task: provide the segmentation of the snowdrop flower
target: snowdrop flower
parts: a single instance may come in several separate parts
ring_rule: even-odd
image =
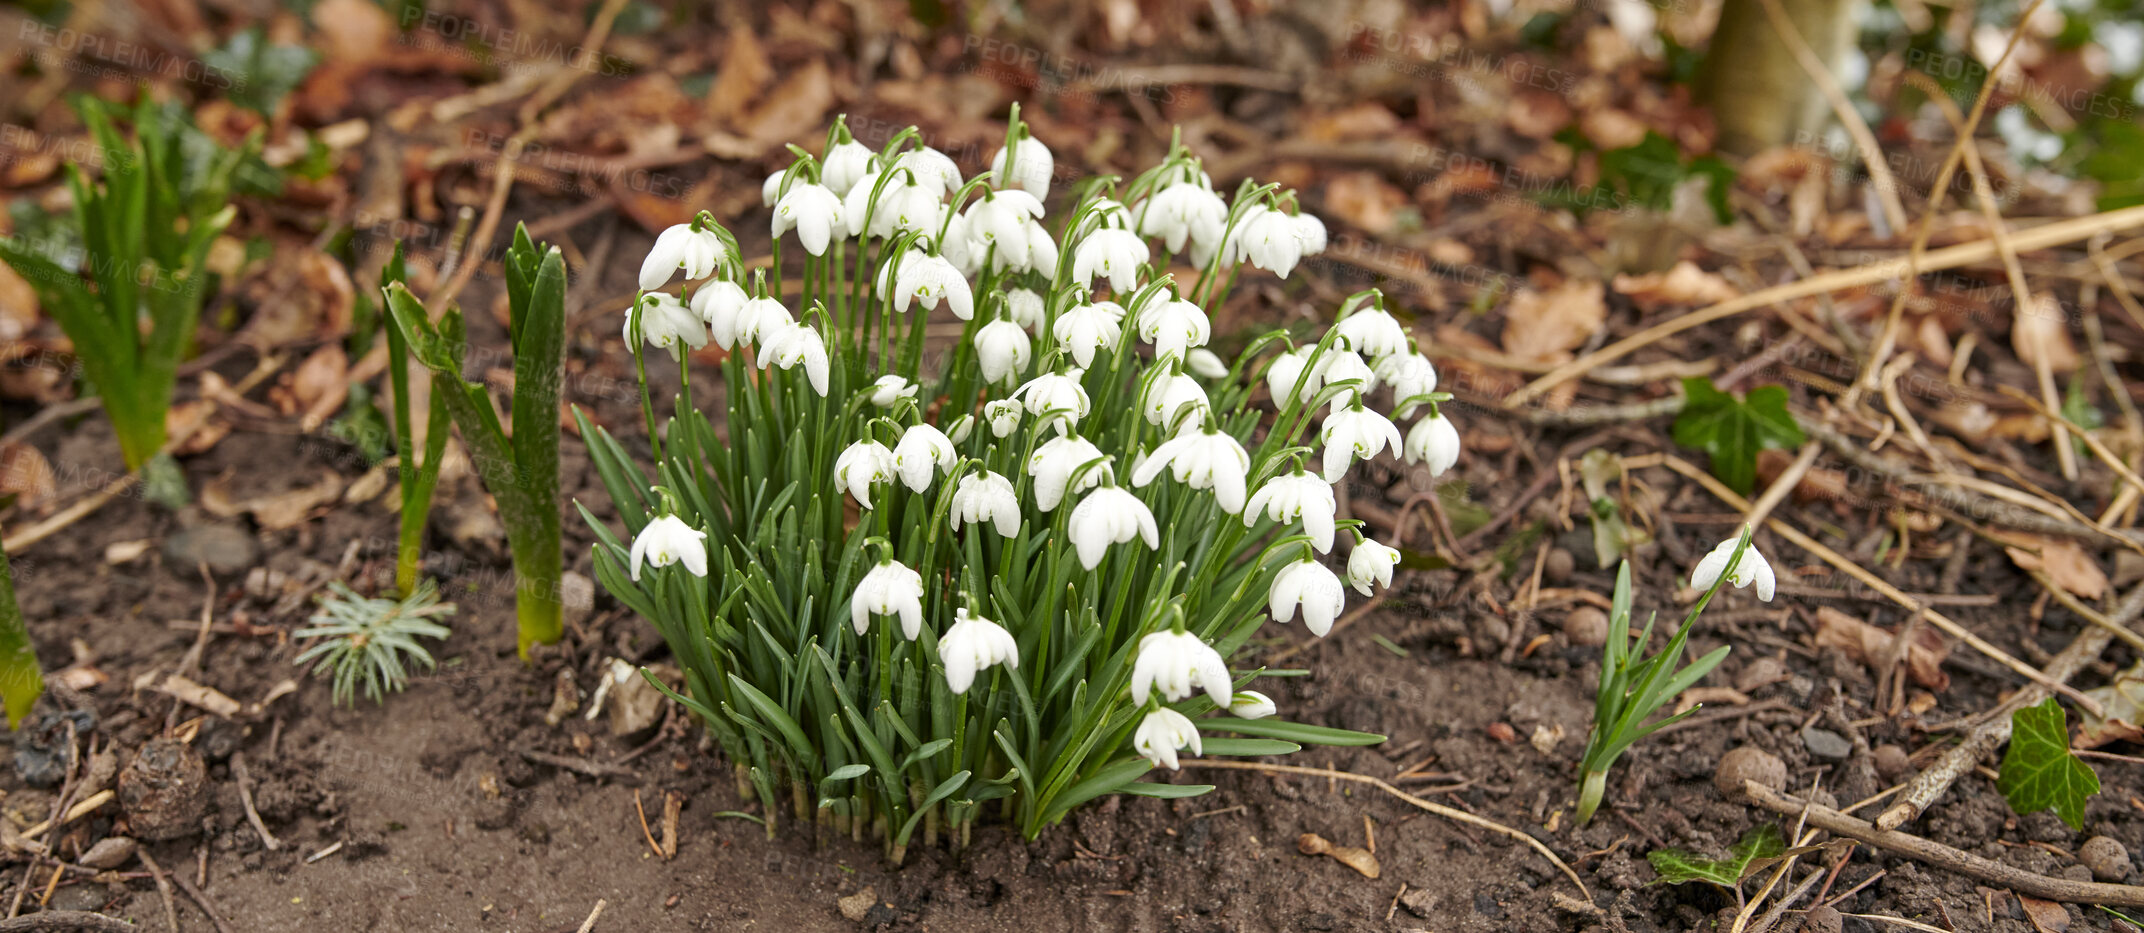
[[[1059,413],[1049,419],[1062,436],[1090,412],[1091,402],[1081,383],[1085,371],[1077,369],[1062,373],[1044,373],[1030,380],[1013,393],[1015,398],[1023,399],[1028,412],[1039,417],[1045,416],[1054,410]]]
[[[1181,357],[1192,347],[1204,346],[1210,337],[1210,323],[1205,313],[1195,303],[1179,298],[1171,298],[1141,309],[1137,313],[1136,324],[1141,339],[1153,346],[1157,357],[1172,355]]]
[[[1300,607],[1305,626],[1317,637],[1325,637],[1344,608],[1344,594],[1341,581],[1333,572],[1315,560],[1303,559],[1290,564],[1275,579],[1269,592],[1269,615],[1276,622],[1287,623]]]
[[[1409,431],[1405,443],[1405,458],[1409,463],[1422,462],[1426,464],[1432,478],[1443,474],[1455,464],[1461,450],[1460,436],[1451,422],[1433,410],[1430,415],[1417,422]]]
[[[697,349],[706,345],[710,333],[704,322],[675,296],[662,292],[650,292],[642,296],[639,302],[639,331],[648,345],[668,350],[674,360],[681,358],[681,346]],[[634,315],[628,313],[623,337],[630,344],[634,335]]]
[[[984,418],[988,422],[993,436],[1001,439],[1008,436],[1017,429],[1023,409],[1022,405],[1016,400],[1009,399],[987,401],[984,406]]]
[[[801,363],[815,392],[823,398],[828,393],[829,359],[823,339],[815,329],[802,323],[785,322],[767,336],[761,345],[758,360],[761,369],[765,369],[771,361],[784,370],[792,369]]]
[[[1234,514],[1242,511],[1245,504],[1247,474],[1250,464],[1249,454],[1233,436],[1216,431],[1186,430],[1162,444],[1133,469],[1131,478],[1134,486],[1143,487],[1151,483],[1165,467],[1170,467],[1173,477],[1195,489],[1212,489],[1218,503],[1226,513]]]
[[[1227,377],[1230,371],[1228,365],[1216,354],[1204,348],[1190,350],[1185,366],[1198,376],[1209,379],[1221,379]]]
[[[1372,306],[1358,309],[1336,324],[1340,337],[1347,339],[1349,348],[1377,360],[1412,348],[1406,330],[1391,314],[1380,308]]]
[[[1245,527],[1253,526],[1261,513],[1276,523],[1285,523],[1301,519],[1304,530],[1319,553],[1330,553],[1335,536],[1337,504],[1332,485],[1319,476],[1304,470],[1270,479],[1251,497],[1243,516]]]
[[[1045,211],[1041,202],[1024,190],[1012,189],[986,193],[969,207],[965,214],[969,236],[979,249],[994,245],[1000,258],[1025,257],[1029,254],[1029,224],[1032,219],[1041,217]]]
[[[942,256],[932,256],[916,250],[897,257],[897,264],[890,272],[881,272],[880,298],[891,298],[895,311],[905,313],[912,299],[928,310],[935,310],[941,301],[945,302],[957,318],[964,321],[972,318],[974,305],[972,290],[966,278],[954,264]],[[883,276],[892,275],[892,293],[887,295]]]
[[[1106,228],[1094,231],[1081,240],[1074,253],[1073,281],[1083,285],[1090,284],[1097,273],[1106,278],[1113,292],[1126,295],[1136,286],[1139,267],[1150,260],[1150,250],[1144,239],[1130,230]]]
[[[1033,486],[1037,507],[1044,512],[1052,511],[1061,503],[1068,492],[1077,492],[1094,488],[1113,473],[1105,461],[1081,476],[1077,489],[1068,489],[1073,474],[1083,466],[1105,456],[1091,442],[1076,436],[1058,436],[1043,442],[1029,458],[1028,473],[1035,481]]]
[[[1133,224],[1132,212],[1124,204],[1112,198],[1103,197],[1094,199],[1089,209],[1086,220],[1081,229],[1089,231],[1107,227],[1131,228]]]
[[[1099,564],[1109,544],[1129,542],[1135,537],[1142,538],[1150,550],[1158,548],[1158,528],[1151,512],[1144,502],[1128,491],[1114,486],[1107,486],[1092,491],[1076,505],[1069,519],[1067,532],[1085,569],[1092,570]]]
[[[1285,280],[1301,258],[1302,245],[1291,216],[1254,204],[1239,221],[1230,239],[1232,248],[1224,258],[1224,262],[1233,262],[1246,257],[1254,267],[1269,270]]]
[[[1193,183],[1180,183],[1160,190],[1141,206],[1138,233],[1144,237],[1161,237],[1170,254],[1182,252],[1187,239],[1200,243],[1218,243],[1226,221],[1227,209],[1221,198],[1207,187]]]
[[[878,185],[879,175],[868,175],[858,181],[844,200],[844,216],[855,219],[849,226],[852,231],[872,237],[890,238],[901,232],[913,230],[935,234],[944,215],[943,192],[916,181],[915,173],[896,171],[881,189]],[[871,195],[876,188],[879,198],[874,202]]]
[[[793,227],[797,230],[800,241],[812,256],[824,256],[830,241],[848,236],[842,199],[826,186],[806,183],[792,186],[776,205],[773,212],[772,235],[777,239]]]
[[[641,290],[650,291],[662,287],[682,267],[687,281],[697,281],[711,276],[722,264],[724,244],[712,227],[698,228],[695,222],[674,225],[661,232],[638,273]]]
[[[893,450],[894,467],[903,482],[914,492],[922,492],[930,485],[934,470],[950,473],[958,459],[952,441],[936,427],[926,424],[918,424],[907,427]]]
[[[643,562],[648,566],[659,568],[681,563],[694,576],[703,577],[707,575],[707,555],[704,542],[707,533],[693,528],[674,515],[664,515],[649,522],[634,539],[629,553],[629,577],[636,584],[640,579]]]
[[[1246,719],[1259,719],[1274,715],[1277,711],[1277,707],[1269,697],[1259,691],[1242,691],[1235,694],[1227,707],[1230,714],[1236,717]]]
[[[903,399],[913,401],[917,396],[919,387],[911,383],[899,374],[888,374],[878,378],[873,384],[869,397],[871,403],[880,408],[891,408]]]
[[[926,244],[938,244],[939,253],[964,276],[974,276],[980,272],[980,257],[967,233],[966,217],[952,212],[946,219],[945,232],[941,242],[935,231],[918,242]]]
[[[1027,333],[1015,322],[1001,318],[983,326],[974,337],[976,357],[985,381],[992,384],[1011,380],[1023,373],[1031,357],[1031,344]]]
[[[1395,404],[1405,403],[1407,399],[1435,392],[1437,384],[1437,374],[1433,365],[1427,357],[1417,352],[1408,351],[1389,354],[1378,360],[1374,366],[1374,374],[1382,384],[1390,386]],[[1415,403],[1406,405],[1393,413],[1395,418],[1408,418],[1420,404]]]
[[[1013,166],[1008,173],[1005,164],[1006,153],[1002,148],[992,156],[990,170],[1001,185],[1018,187],[1038,199],[1046,197],[1054,170],[1054,156],[1043,143],[1030,135],[1021,137],[1013,148]]]
[[[1347,566],[1347,580],[1359,594],[1367,597],[1372,595],[1372,584],[1389,589],[1395,568],[1402,557],[1397,550],[1365,537],[1360,540],[1351,553]]]
[[[1015,323],[1037,336],[1041,335],[1046,312],[1045,302],[1041,295],[1028,288],[1017,288],[1005,293],[1004,302],[1007,314]]]
[[[1135,750],[1158,767],[1180,770],[1178,750],[1188,747],[1194,756],[1202,754],[1200,737],[1192,720],[1177,711],[1164,707],[1158,707],[1145,715],[1134,735]]]
[[[1192,377],[1179,373],[1165,373],[1157,376],[1149,385],[1142,402],[1146,419],[1151,424],[1158,426],[1172,424],[1183,415],[1185,406],[1198,410],[1210,409],[1210,402],[1204,390]]]
[[[1317,371],[1312,371],[1309,379],[1301,379],[1315,348],[1311,346],[1303,346],[1283,353],[1267,368],[1265,378],[1270,396],[1277,410],[1286,407],[1291,392],[1295,391],[1298,380],[1302,381],[1301,391],[1294,396],[1300,404],[1308,405],[1315,399],[1321,387]]]
[[[834,472],[836,491],[846,491],[855,497],[861,508],[872,509],[871,490],[873,485],[890,482],[897,473],[893,453],[882,444],[873,439],[851,444],[837,459]]]
[[[958,532],[963,523],[994,522],[997,532],[1004,537],[1012,537],[1018,533],[1022,520],[1021,510],[1014,485],[1007,477],[993,472],[964,475],[957,484],[951,503],[951,524],[954,531]]]
[[[702,318],[703,322],[712,327],[718,319],[732,318],[750,298],[749,294],[737,283],[724,279],[717,279],[697,288],[693,293],[690,304],[691,309]]]
[[[920,573],[897,561],[887,559],[874,566],[858,584],[852,596],[850,607],[852,626],[857,635],[867,633],[871,615],[899,615],[904,635],[910,640],[918,638],[921,630],[923,585]]]
[[[794,322],[788,310],[772,297],[752,299],[745,304],[732,321],[733,329],[728,336],[737,344],[749,344],[758,342]],[[717,330],[716,335],[719,344],[724,334]],[[723,344],[726,349],[731,345]]]
[[[946,432],[953,444],[957,446],[965,443],[971,435],[976,421],[975,416],[971,413],[963,415],[953,423],[952,428]]]
[[[962,694],[972,685],[978,672],[999,663],[1010,669],[1017,669],[1019,660],[1017,645],[1012,635],[999,625],[983,617],[970,615],[966,608],[956,610],[954,622],[939,639],[939,655],[944,666],[948,687],[956,694]]]
[[[1752,543],[1743,552],[1727,580],[1736,588],[1747,588],[1754,582],[1759,600],[1770,602],[1776,592],[1776,579],[1773,569]],[[1733,557],[1739,537],[1723,541],[1699,561],[1693,571],[1690,586],[1700,590],[1709,590],[1728,569],[1728,563]]]
[[[1351,395],[1341,397],[1342,400],[1358,399],[1376,388],[1378,381],[1374,369],[1352,350],[1329,348],[1318,364],[1314,373],[1320,391],[1327,386],[1352,380],[1356,382]]]
[[[1176,702],[1203,690],[1218,706],[1226,707],[1232,698],[1233,684],[1226,662],[1217,651],[1195,635],[1179,631],[1157,631],[1141,638],[1130,687],[1134,703],[1144,705],[1151,690],[1158,689],[1166,702]]]
[[[836,144],[829,149],[822,160],[821,179],[823,184],[837,196],[846,197],[860,180],[872,174],[876,159],[876,152],[851,138]]]
[[[1007,242],[999,241],[994,249],[986,249],[990,245],[979,236],[972,237],[971,248],[979,253],[989,253],[991,269],[1009,271],[1034,271],[1047,276],[1055,273],[1059,255],[1055,242],[1046,229],[1032,219],[1024,224],[1021,240],[1025,248],[1009,249]]]
[[[1328,242],[1327,230],[1321,219],[1305,211],[1296,214],[1289,218],[1301,247],[1301,256],[1308,257],[1320,254],[1327,248]]]
[[[1057,341],[1083,369],[1092,367],[1097,350],[1116,351],[1120,342],[1122,309],[1112,302],[1102,301],[1074,306],[1058,317],[1052,328]]]
[[[896,171],[904,169],[914,174],[918,183],[927,188],[935,189],[934,196],[942,198],[946,193],[957,190],[965,183],[957,164],[948,156],[935,148],[926,146],[903,153],[895,162]]]
[[[1337,482],[1357,460],[1368,461],[1387,448],[1398,454],[1403,446],[1399,430],[1385,416],[1358,406],[1335,411],[1326,418],[1321,427],[1320,436],[1325,448],[1323,455],[1323,476],[1329,482]]]
[[[772,173],[763,181],[762,190],[762,200],[763,206],[772,207],[778,202],[781,196],[783,184],[790,171],[786,167]]]

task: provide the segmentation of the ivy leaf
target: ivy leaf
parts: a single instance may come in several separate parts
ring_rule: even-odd
[[[2012,716],[2012,736],[2002,762],[1997,786],[2014,812],[2021,815],[2051,808],[2070,827],[2081,830],[2086,800],[2102,788],[2095,772],[2070,750],[2065,711],[2052,696],[2040,704],[2016,710]]]
[[[1752,869],[1753,864],[1777,859],[1786,852],[1786,843],[1775,825],[1766,823],[1749,830],[1733,846],[1728,857],[1717,859],[1704,858],[1684,850],[1671,848],[1648,852],[1647,859],[1659,877],[1658,883],[1680,884],[1692,881],[1702,881],[1733,889]]]
[[[319,60],[318,54],[303,46],[272,44],[259,26],[234,34],[222,47],[208,51],[201,59],[212,69],[234,103],[265,115],[272,114],[280,102],[303,81]]]
[[[1710,456],[1713,475],[1741,494],[1753,492],[1757,454],[1762,450],[1795,447],[1805,442],[1805,436],[1786,407],[1787,391],[1777,384],[1753,389],[1742,400],[1715,388],[1707,377],[1696,377],[1684,379],[1686,404],[1673,425],[1673,439],[1678,445],[1705,450]]]

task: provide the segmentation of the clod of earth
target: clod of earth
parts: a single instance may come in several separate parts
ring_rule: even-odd
[[[143,840],[158,841],[186,837],[198,831],[207,799],[206,768],[202,758],[189,744],[174,738],[160,737],[147,742],[119,778],[118,796],[132,833]]]
[[[1743,781],[1755,781],[1774,790],[1784,789],[1788,777],[1785,763],[1775,755],[1753,746],[1744,745],[1731,750],[1721,757],[1717,767],[1714,782],[1721,794],[1731,800],[1740,799]]]
[[[15,769],[22,781],[34,787],[51,787],[60,783],[65,777],[74,757],[74,749],[69,743],[70,736],[86,736],[95,727],[96,715],[90,710],[55,711],[47,709],[28,721],[16,738]]]

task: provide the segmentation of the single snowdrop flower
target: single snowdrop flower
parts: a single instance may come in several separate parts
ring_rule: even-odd
[[[1161,237],[1170,254],[1182,252],[1187,240],[1218,245],[1227,217],[1227,205],[1208,187],[1193,183],[1180,183],[1160,190],[1145,202],[1138,212],[1140,221],[1138,232],[1142,237]]]
[[[642,290],[651,291],[665,285],[675,273],[682,269],[687,281],[697,281],[713,275],[722,264],[725,247],[712,225],[701,229],[696,221],[673,225],[661,233],[645,259],[639,274],[639,283]]]
[[[907,427],[893,450],[894,466],[903,483],[913,492],[922,492],[930,485],[934,470],[949,473],[959,461],[953,443],[940,429],[928,424],[917,424]]]
[[[876,163],[876,154],[872,149],[851,139],[836,143],[822,158],[821,181],[834,194],[845,198],[860,180],[872,174]]]
[[[735,328],[731,338],[739,344],[757,343],[795,322],[787,309],[779,301],[770,297],[749,300],[735,318]]]
[[[823,256],[831,241],[848,236],[842,199],[827,187],[818,184],[804,183],[793,185],[775,206],[772,217],[772,236],[778,239],[792,228],[797,230],[800,241],[812,256]]]
[[[1273,621],[1285,623],[1293,617],[1299,606],[1306,627],[1317,637],[1325,637],[1344,608],[1345,597],[1341,581],[1332,571],[1317,561],[1306,558],[1290,564],[1277,575],[1269,591],[1269,614]]]
[[[849,492],[863,509],[872,509],[871,492],[874,485],[890,482],[896,474],[894,455],[888,448],[873,439],[851,444],[837,459],[834,472],[836,490]]]
[[[1218,706],[1227,707],[1232,697],[1233,685],[1226,662],[1216,650],[1198,637],[1188,632],[1164,630],[1148,634],[1141,639],[1130,686],[1131,697],[1135,703],[1144,705],[1151,690],[1158,690],[1166,702],[1176,702],[1203,690]]]
[[[1139,268],[1150,260],[1150,250],[1144,239],[1131,230],[1107,228],[1094,231],[1081,240],[1074,253],[1073,264],[1073,282],[1087,286],[1098,273],[1107,280],[1112,291],[1120,295],[1128,294],[1136,287]]]
[[[880,408],[892,408],[902,400],[914,401],[920,388],[898,374],[888,374],[878,378],[874,383],[869,395],[870,402]]]
[[[1033,219],[1024,224],[1021,238],[1024,248],[1007,248],[1020,245],[999,241],[994,248],[979,235],[973,235],[974,228],[971,223],[971,250],[989,257],[988,268],[997,271],[1032,271],[1048,276],[1055,273],[1059,255],[1055,242],[1046,229]]]
[[[1054,425],[1061,436],[1070,431],[1077,421],[1086,417],[1091,408],[1091,402],[1081,383],[1084,373],[1080,368],[1061,373],[1044,373],[1030,380],[1013,393],[1014,398],[1023,399],[1028,413],[1046,418],[1046,423]]]
[[[660,569],[680,562],[693,576],[706,577],[708,570],[705,542],[706,533],[691,527],[675,515],[664,515],[649,522],[634,539],[629,553],[629,577],[636,584],[640,579],[643,564]]]
[[[958,190],[965,182],[957,165],[949,156],[934,148],[927,146],[905,152],[896,159],[895,170],[906,170],[914,174],[918,183],[927,188],[935,189],[934,196],[942,198],[947,193]]]
[[[990,427],[993,437],[1002,439],[1017,430],[1023,410],[1022,404],[1013,398],[988,401],[984,406],[984,417]]]
[[[1000,185],[1020,188],[1037,199],[1046,198],[1054,170],[1054,158],[1049,148],[1029,134],[1020,138],[1013,147],[1013,164],[1009,172],[1005,166],[1006,152],[1002,148],[993,155],[989,168]]]
[[[1041,295],[1028,288],[1017,288],[1005,293],[1004,302],[1007,315],[1018,325],[1037,336],[1041,336],[1046,312],[1045,302]]]
[[[971,615],[964,608],[956,610],[954,623],[939,638],[939,654],[944,667],[948,687],[956,694],[963,694],[972,685],[977,674],[984,669],[1001,664],[1009,669],[1018,669],[1019,663],[1017,644],[1012,635],[1002,627],[984,617]]]
[[[1251,464],[1248,453],[1234,437],[1215,430],[1185,430],[1162,444],[1133,469],[1131,479],[1134,487],[1143,487],[1151,483],[1167,466],[1174,477],[1194,489],[1212,489],[1218,503],[1225,512],[1236,515],[1245,506],[1247,473]]]
[[[802,363],[814,391],[823,398],[827,395],[830,365],[827,351],[822,336],[813,328],[803,323],[787,322],[780,325],[762,342],[758,357],[759,367],[764,370],[770,362],[787,371]]]
[[[1010,479],[994,472],[984,471],[963,476],[956,486],[951,503],[951,524],[954,531],[959,531],[963,523],[993,522],[1001,537],[1014,537],[1018,532],[1023,520],[1016,490]]]
[[[1347,566],[1347,581],[1362,596],[1372,596],[1372,584],[1389,589],[1395,569],[1401,558],[1400,552],[1364,536],[1350,554]]]
[[[1000,318],[983,326],[974,337],[976,357],[985,381],[992,384],[1011,381],[1024,372],[1031,358],[1031,342],[1025,330],[1011,320]]]
[[[724,279],[716,279],[694,290],[689,307],[712,329],[717,321],[732,319],[750,299],[750,295],[737,283]]]
[[[1411,342],[1404,327],[1387,311],[1373,306],[1361,308],[1341,320],[1336,326],[1341,337],[1347,340],[1350,348],[1373,359],[1379,359],[1411,349]]]
[[[1431,478],[1438,477],[1455,465],[1461,450],[1461,439],[1451,421],[1435,410],[1415,424],[1408,433],[1404,449],[1405,458],[1408,463],[1425,462]]]
[[[1276,409],[1286,408],[1291,392],[1295,392],[1296,401],[1304,405],[1312,404],[1322,386],[1318,371],[1313,369],[1307,379],[1302,378],[1316,347],[1307,345],[1283,352],[1266,369],[1265,379],[1270,396]],[[1299,393],[1297,387],[1299,380],[1302,384]]]
[[[1114,486],[1106,486],[1093,490],[1075,506],[1068,523],[1067,534],[1074,545],[1083,568],[1092,570],[1100,563],[1108,546],[1142,538],[1150,550],[1158,548],[1159,538],[1155,519],[1146,504],[1130,492]]]
[[[1022,189],[987,192],[965,211],[968,235],[977,246],[987,248],[994,245],[1001,258],[1024,257],[1029,253],[1029,221],[1043,215],[1044,209],[1040,201]]]
[[[1170,355],[1183,356],[1190,348],[1204,346],[1210,337],[1210,323],[1206,314],[1195,303],[1179,298],[1158,300],[1137,312],[1137,330],[1142,340],[1152,345],[1157,358]]]
[[[1094,200],[1089,208],[1086,221],[1081,229],[1088,231],[1112,227],[1130,229],[1133,225],[1133,216],[1131,210],[1122,203],[1112,198],[1102,197]]]
[[[1233,262],[1246,257],[1252,266],[1271,271],[1285,280],[1300,260],[1302,245],[1291,217],[1281,212],[1255,206],[1238,220],[1237,234],[1230,237],[1236,244],[1233,256],[1225,258],[1223,262]]]
[[[917,181],[915,173],[896,170],[881,187],[878,183],[880,175],[869,175],[858,181],[844,200],[844,216],[855,220],[847,225],[852,231],[872,237],[889,238],[906,231],[923,231],[935,235],[944,216],[943,192]],[[878,193],[877,201],[871,200],[875,189]]]
[[[1403,406],[1394,412],[1395,420],[1410,417],[1420,403],[1407,404],[1406,400],[1435,392],[1437,384],[1437,373],[1430,360],[1419,352],[1408,351],[1389,354],[1378,360],[1372,369],[1380,382],[1391,388],[1394,402]]]
[[[924,593],[922,578],[918,572],[895,560],[885,559],[865,574],[852,595],[850,606],[852,626],[857,635],[867,633],[872,615],[899,615],[904,636],[912,641],[920,636],[923,611],[921,600]]]
[[[1053,330],[1056,340],[1082,368],[1091,368],[1097,351],[1115,352],[1121,340],[1122,309],[1112,302],[1100,301],[1071,307],[1054,321]]]
[[[778,202],[782,194],[783,185],[789,174],[789,169],[785,167],[772,173],[763,181],[762,190],[762,200],[763,206],[772,207]]]
[[[906,313],[912,299],[926,310],[935,310],[943,300],[958,319],[966,321],[972,318],[974,305],[972,290],[966,278],[954,264],[942,256],[933,256],[916,249],[895,258],[889,271],[882,271],[879,283],[880,297],[891,299],[895,311]],[[890,295],[885,287],[888,274],[892,278]]]
[[[1328,245],[1327,228],[1319,218],[1304,210],[1290,217],[1290,221],[1300,245],[1300,254],[1305,258],[1323,253]]]
[[[951,429],[946,432],[953,444],[957,446],[965,444],[971,435],[976,422],[976,417],[972,413],[963,415],[953,423]]]
[[[1690,585],[1695,589],[1710,590],[1724,573],[1735,588],[1747,588],[1754,582],[1759,601],[1771,602],[1776,590],[1776,576],[1769,562],[1757,551],[1754,542],[1745,548],[1730,574],[1728,566],[1739,540],[1739,536],[1722,542],[1700,560],[1693,571]]]
[[[1402,450],[1402,438],[1397,428],[1385,416],[1361,407],[1358,402],[1355,406],[1332,412],[1323,422],[1320,433],[1321,440],[1325,447],[1322,464],[1324,478],[1329,482],[1338,482],[1356,461],[1368,461],[1387,448],[1397,454]]]
[[[1134,747],[1137,752],[1158,767],[1180,770],[1179,749],[1188,748],[1193,756],[1202,755],[1201,740],[1193,721],[1175,710],[1165,707],[1157,707],[1145,715],[1134,734]]]
[[[1192,371],[1197,376],[1208,379],[1221,379],[1227,377],[1230,371],[1228,365],[1216,354],[1204,348],[1195,348],[1190,351],[1186,360],[1186,368]]]
[[[1300,519],[1304,530],[1319,553],[1330,553],[1335,536],[1337,504],[1332,485],[1317,475],[1300,469],[1295,472],[1270,479],[1252,495],[1243,514],[1245,527],[1253,526],[1261,513],[1276,523],[1286,523]]]
[[[957,213],[951,213],[946,219],[945,231],[938,252],[963,275],[972,277],[981,271],[981,256],[968,235],[966,218]],[[939,243],[940,238],[934,231],[920,242],[928,244]]]
[[[1053,511],[1063,500],[1068,492],[1079,492],[1094,488],[1112,476],[1112,470],[1106,461],[1095,466],[1080,477],[1076,488],[1069,488],[1073,475],[1082,467],[1103,457],[1102,452],[1086,439],[1072,435],[1053,437],[1039,445],[1029,459],[1027,471],[1034,480],[1033,488],[1037,507],[1044,512]]]
[[[663,292],[649,292],[640,297],[638,319],[640,334],[648,345],[668,350],[674,361],[682,357],[681,347],[697,349],[706,345],[710,332],[700,317],[673,295]],[[625,340],[630,344],[634,335],[634,314],[628,313],[624,333]]]
[[[1277,707],[1267,695],[1257,691],[1241,691],[1236,693],[1227,707],[1230,714],[1238,718],[1249,719],[1259,719],[1274,715],[1277,711]]]
[[[1142,400],[1142,406],[1148,423],[1157,426],[1173,425],[1186,414],[1185,410],[1187,406],[1196,411],[1208,410],[1211,406],[1205,391],[1193,377],[1179,373],[1164,373],[1156,376],[1148,386]]]
[[[1336,397],[1336,404],[1347,404],[1375,390],[1378,384],[1374,369],[1352,350],[1329,348],[1318,364],[1316,374],[1320,391],[1334,384],[1351,381],[1355,383],[1352,394]]]

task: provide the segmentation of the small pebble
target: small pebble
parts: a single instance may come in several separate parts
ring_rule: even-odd
[[[1786,786],[1787,770],[1783,761],[1774,755],[1754,746],[1744,745],[1730,750],[1720,758],[1714,780],[1715,786],[1723,796],[1731,800],[1742,799],[1744,781],[1754,781],[1772,790],[1781,790]]]
[[[1562,628],[1573,646],[1596,647],[1603,645],[1607,637],[1609,622],[1607,614],[1595,606],[1580,606],[1567,614]]]
[[[1558,547],[1549,551],[1545,559],[1543,570],[1544,579],[1549,583],[1560,584],[1568,580],[1575,569],[1576,558],[1569,550]]]
[[[2086,841],[2078,851],[2079,861],[2090,870],[2093,877],[2103,882],[2116,883],[2126,880],[2132,870],[2129,854],[2123,844],[2109,836],[2094,836]]]
[[[1912,770],[1909,755],[1902,747],[1892,744],[1885,744],[1872,749],[1873,763],[1879,776],[1887,782],[1896,783],[1908,776]]]
[[[1811,909],[1804,915],[1801,928],[1802,933],[1840,933],[1843,927],[1843,918],[1837,910],[1829,906],[1819,906]]]
[[[1805,747],[1815,757],[1832,760],[1844,760],[1852,753],[1853,747],[1850,741],[1837,733],[1813,726],[1802,730],[1801,734]]]
[[[1769,657],[1758,657],[1745,665],[1734,681],[1734,688],[1748,695],[1761,687],[1786,680],[1788,676],[1783,665],[1778,659]]]
[[[876,902],[875,888],[866,887],[856,893],[837,899],[837,907],[844,917],[854,922],[863,922]]]

